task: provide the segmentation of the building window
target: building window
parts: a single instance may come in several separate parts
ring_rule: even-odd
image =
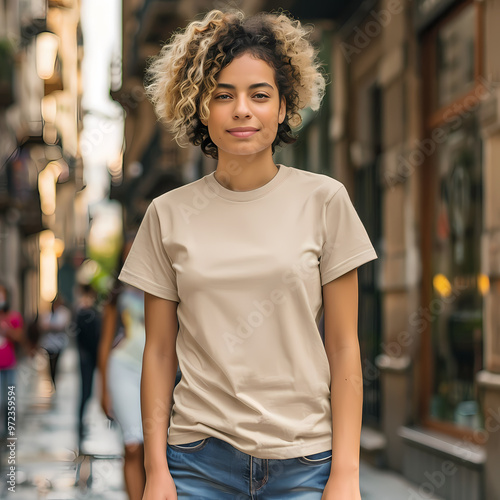
[[[464,436],[483,426],[481,411],[475,380],[477,372],[482,369],[483,329],[482,318],[483,294],[487,288],[486,277],[481,275],[480,245],[482,229],[482,171],[481,142],[476,119],[481,97],[487,94],[482,77],[482,4],[469,0],[455,3],[454,7],[426,28],[422,36],[422,64],[424,127],[428,155],[421,169],[422,245],[423,269],[421,322],[422,328],[422,354],[421,419],[427,426],[457,435]]]
[[[431,418],[473,428],[481,428],[481,420],[475,385],[475,375],[482,367],[482,286],[483,282],[480,272],[480,243],[482,228],[482,189],[480,143],[475,120],[471,118],[456,130],[448,130],[445,141],[438,147],[436,157],[435,205],[433,227],[432,270],[432,296],[430,310],[432,317],[432,365],[434,374],[431,395],[430,414]]]
[[[438,29],[436,40],[437,55],[436,60],[437,66],[436,70],[437,82],[437,101],[438,107],[448,104],[465,92],[469,91],[474,85],[474,58],[475,8],[471,3],[448,23]]]

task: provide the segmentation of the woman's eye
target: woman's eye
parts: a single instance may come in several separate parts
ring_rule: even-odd
[[[260,100],[268,98],[269,96],[265,94],[259,93],[257,95],[256,93],[254,97],[258,98]]]
[[[224,98],[230,98],[230,96],[226,94],[222,94],[217,96],[216,95],[215,99],[222,100],[227,100]]]

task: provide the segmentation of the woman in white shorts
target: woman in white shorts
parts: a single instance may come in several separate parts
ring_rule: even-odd
[[[140,387],[141,380],[142,360],[145,342],[144,311],[144,293],[133,286],[116,284],[103,311],[103,324],[99,349],[99,366],[101,374],[101,403],[104,411],[109,418],[116,421],[119,425],[124,445],[124,476],[126,489],[130,500],[141,500],[145,484],[143,432],[141,418]],[[124,248],[122,259],[125,259],[132,243],[128,242]]]

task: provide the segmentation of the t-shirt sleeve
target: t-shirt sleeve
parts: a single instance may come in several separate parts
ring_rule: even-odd
[[[179,302],[176,280],[176,274],[162,241],[162,236],[159,216],[154,201],[149,206],[130,249],[129,253],[118,277],[119,280],[158,297]]]
[[[378,258],[370,239],[351,201],[346,188],[342,185],[327,203],[325,213],[325,240],[320,259],[320,268],[321,284],[323,285],[358,267],[363,264]]]

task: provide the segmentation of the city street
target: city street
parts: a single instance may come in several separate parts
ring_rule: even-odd
[[[82,446],[84,455],[77,457],[77,421],[76,412],[79,394],[78,354],[72,344],[63,354],[60,361],[59,383],[55,394],[51,398],[51,385],[40,358],[31,361],[24,359],[19,363],[17,382],[17,410],[18,414],[17,445],[17,484],[15,489],[15,500],[71,500],[75,499],[98,500],[126,500],[123,483],[120,435],[117,429],[110,426],[100,407],[98,399],[92,398],[89,403],[86,414],[89,429],[89,433]],[[363,500],[429,500],[428,496],[417,497],[418,487],[409,483],[393,472],[378,470],[367,464],[361,463],[361,487]],[[4,481],[4,496],[6,486]]]
[[[46,499],[54,500],[87,499],[126,500],[122,472],[122,447],[118,430],[109,427],[108,420],[100,408],[98,399],[92,398],[87,405],[86,418],[88,422],[89,433],[82,445],[83,456],[77,457],[77,408],[79,396],[79,362],[76,348],[71,344],[60,357],[57,390],[51,398],[51,383],[40,359],[30,360],[24,359],[19,363],[17,379],[18,413],[17,484],[15,494],[8,493],[18,500]]]
[[[320,414],[321,392],[333,379],[353,384],[345,399],[332,386],[332,402],[351,421],[350,402],[358,406],[363,392],[360,479],[362,500],[500,500],[500,313],[495,304],[500,303],[500,202],[494,187],[500,185],[500,59],[497,55],[500,2],[472,0],[393,1],[289,0],[283,5],[273,0],[25,0],[0,2],[0,403],[5,418],[0,423],[0,497],[21,500],[129,499],[142,499],[142,453],[125,453],[121,428],[101,411],[100,373],[89,383],[95,353],[83,362],[84,381],[81,388],[78,348],[93,353],[98,342],[116,350],[113,379],[122,383],[102,396],[131,417],[125,435],[141,429],[138,399],[133,402],[129,389],[137,386],[145,340],[144,293],[181,305],[176,326],[190,341],[180,345],[186,381],[175,394],[211,433],[220,428],[238,446],[257,433],[262,449],[285,447],[292,456],[304,453],[303,428],[329,429],[329,415]],[[306,336],[319,327],[324,343],[339,324],[358,338],[362,375],[350,350],[342,348],[329,373]],[[86,433],[81,440],[80,393],[89,397],[84,420]],[[194,427],[188,415],[175,431]],[[209,366],[217,366],[223,375],[210,378]],[[291,384],[296,398],[283,405]],[[337,467],[344,451],[333,450]],[[349,434],[340,417],[333,424]],[[290,487],[276,496],[293,498]],[[249,430],[245,422],[255,422],[259,432]],[[329,288],[343,301],[329,300]],[[102,368],[109,350],[101,349]]]

